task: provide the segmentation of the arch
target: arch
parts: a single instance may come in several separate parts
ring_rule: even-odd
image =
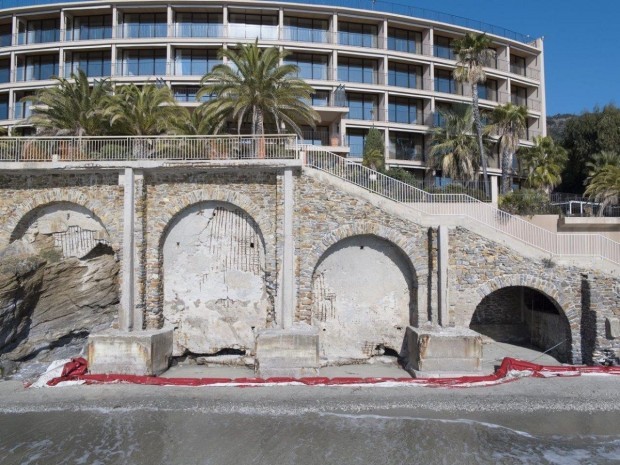
[[[343,238],[328,248],[318,261],[312,276],[312,303],[311,324],[320,330],[320,355],[330,363],[347,363],[386,353],[397,354],[401,352],[406,329],[417,316],[417,297],[418,289],[417,278],[409,256],[399,246],[388,240],[373,234],[358,234]]]
[[[157,226],[159,230],[155,231],[157,239],[156,242],[160,255],[166,237],[175,217],[182,214],[185,210],[199,203],[214,201],[230,204],[246,212],[257,224],[261,233],[266,256],[270,258],[272,251],[272,245],[264,239],[266,235],[273,234],[273,228],[272,223],[264,210],[260,208],[247,196],[238,192],[216,188],[203,188],[180,196],[175,198],[173,202],[169,202],[164,205],[158,213],[158,219]]]
[[[264,328],[273,313],[273,297],[267,281],[265,249],[265,241],[259,226],[252,216],[235,204],[214,200],[195,202],[184,208],[168,222],[161,239],[161,293],[163,300],[162,315],[167,324],[174,328],[173,343],[173,354],[178,355],[189,353],[213,354],[223,350],[233,350],[252,351],[254,342],[254,331]]]
[[[427,259],[418,253],[422,246],[418,245],[415,241],[410,240],[400,233],[393,229],[374,222],[366,222],[362,221],[340,227],[323,236],[322,240],[315,245],[311,252],[311,263],[315,264],[313,268],[313,274],[326,251],[331,247],[342,240],[350,237],[368,235],[372,235],[390,242],[400,249],[408,258],[411,267],[417,280],[429,273],[425,265]]]
[[[472,322],[477,310],[482,303],[496,293],[503,291],[507,292],[512,288],[530,289],[544,296],[562,318],[566,325],[565,328],[570,339],[570,349],[567,355],[573,362],[579,358],[577,354],[580,350],[580,342],[579,331],[575,329],[573,322],[579,321],[578,305],[575,302],[574,296],[567,292],[562,292],[554,283],[536,276],[524,274],[514,274],[493,278],[477,289],[478,301],[471,303],[464,316],[468,322]]]
[[[4,231],[2,235],[2,241],[5,245],[16,240],[22,236],[28,224],[40,209],[56,204],[63,203],[70,204],[87,209],[92,215],[93,219],[99,222],[107,234],[111,236],[107,225],[111,223],[112,219],[109,214],[99,208],[98,204],[89,199],[87,195],[76,191],[52,189],[43,193],[36,194],[31,198],[18,206],[4,224]],[[113,248],[118,250],[118,244],[114,244]]]

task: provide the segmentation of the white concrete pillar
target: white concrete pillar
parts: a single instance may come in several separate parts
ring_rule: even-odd
[[[281,296],[281,306],[282,318],[281,325],[283,329],[290,329],[294,320],[295,305],[294,290],[294,248],[293,225],[294,199],[294,184],[292,168],[285,168],[283,180],[284,202],[283,231],[282,281]]]
[[[498,185],[498,176],[489,176],[489,180],[491,185],[491,202],[497,209],[498,203],[499,192]]]
[[[448,227],[444,225],[438,227],[438,272],[439,276],[438,283],[438,308],[439,324],[444,327],[449,326],[449,320],[448,281]]]
[[[122,331],[130,331],[133,329],[134,319],[133,315],[135,303],[134,286],[134,213],[135,209],[134,192],[134,174],[132,168],[125,168],[123,179],[124,193],[123,232],[122,267],[121,298],[121,305],[119,319],[119,329]]]

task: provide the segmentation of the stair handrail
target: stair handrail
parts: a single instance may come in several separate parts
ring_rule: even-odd
[[[430,193],[338,155],[316,146],[307,146],[300,145],[299,149],[305,153],[304,165],[328,173],[384,197],[402,204],[422,213],[439,216],[456,215],[464,216],[553,256],[595,256],[620,265],[620,243],[600,234],[559,233],[546,230],[519,217],[508,213],[466,194],[438,194]]]

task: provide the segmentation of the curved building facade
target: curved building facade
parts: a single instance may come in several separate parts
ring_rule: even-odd
[[[117,84],[158,80],[169,87],[182,105],[197,106],[196,95],[201,77],[218,63],[217,49],[258,39],[260,45],[281,47],[291,52],[286,60],[300,66],[299,74],[317,90],[311,102],[322,118],[316,129],[305,128],[305,143],[323,146],[354,159],[362,156],[364,136],[373,125],[385,135],[387,165],[412,169],[422,177],[432,127],[442,122],[438,111],[460,102],[471,102],[470,89],[455,82],[451,75],[457,63],[450,44],[472,29],[447,22],[400,14],[398,8],[388,8],[391,12],[372,10],[374,2],[366,1],[368,9],[349,8],[345,0],[338,0],[329,5],[251,1],[174,0],[169,2],[127,0],[53,3],[42,1],[9,0],[0,3],[0,123],[13,134],[30,132],[24,121],[31,111],[22,99],[42,87],[54,85],[53,76],[68,77],[80,67],[92,78],[109,77]],[[527,106],[529,115],[526,145],[536,136],[546,134],[543,47],[541,39],[532,40],[510,33],[492,30],[490,35],[497,58],[487,70],[488,82],[480,87],[481,106],[488,108],[509,102]],[[495,154],[489,164],[491,174],[499,174],[499,157]]]

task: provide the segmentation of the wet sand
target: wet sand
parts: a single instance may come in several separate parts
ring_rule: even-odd
[[[0,382],[0,463],[132,463],[153,465],[159,463],[258,463],[262,464],[373,463],[556,463],[620,463],[620,376],[582,376],[574,378],[537,379],[529,378],[494,387],[453,389],[412,386],[386,387],[346,387],[290,386],[246,388],[201,387],[197,388],[117,385],[24,389],[19,382]]]

